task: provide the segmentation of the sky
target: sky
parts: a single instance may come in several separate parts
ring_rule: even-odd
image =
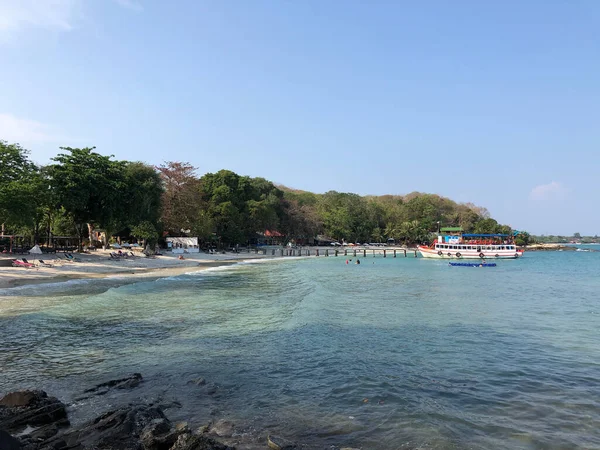
[[[38,164],[48,163],[61,146],[81,147],[96,146],[98,153],[158,165],[166,161],[188,161],[198,168],[198,174],[228,169],[244,175],[259,176],[290,187],[317,192],[336,191],[375,195],[429,192],[487,207],[497,221],[536,234],[600,234],[599,184],[600,180],[600,3],[595,0],[457,1],[248,0],[0,0],[0,139],[22,144]]]

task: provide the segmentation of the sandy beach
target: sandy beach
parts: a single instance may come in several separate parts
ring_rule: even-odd
[[[66,261],[63,253],[38,255],[0,255],[0,288],[9,288],[32,284],[61,282],[76,279],[106,278],[112,276],[130,275],[134,277],[148,277],[152,278],[165,277],[186,273],[192,268],[197,270],[236,263],[245,260],[281,258],[280,250],[275,251],[274,256],[270,248],[267,254],[251,252],[208,254],[183,254],[184,260],[178,259],[178,255],[168,253],[148,259],[142,255],[131,258],[111,259],[109,250],[99,250],[93,253],[73,254],[78,261]],[[327,255],[334,256],[337,249],[341,258],[345,250],[349,256],[356,250],[359,257],[365,249],[369,255],[373,253],[383,256],[384,248],[356,247],[341,248],[327,247],[307,247],[303,251],[309,251],[313,257],[318,249],[322,257]],[[29,268],[8,266],[10,260],[26,258],[30,262],[36,262],[36,267]],[[399,246],[385,248],[390,258],[394,250],[398,250],[400,257],[406,248]],[[406,249],[411,258],[415,249]],[[40,259],[52,266],[48,266],[37,263]],[[293,254],[298,257],[298,252]]]
[[[0,263],[12,260],[25,258],[30,262],[38,262],[41,256],[49,266],[37,263],[35,267],[30,268],[18,267],[0,267],[0,288],[8,288],[31,284],[61,282],[74,279],[106,278],[112,276],[122,276],[128,274],[135,277],[158,277],[178,275],[189,271],[193,268],[199,269],[231,264],[244,260],[266,258],[264,255],[252,253],[202,254],[185,254],[183,260],[178,259],[178,255],[168,254],[151,258],[139,256],[114,260],[110,258],[110,251],[99,251],[89,254],[73,254],[78,261],[66,261],[63,254],[58,254],[59,260],[54,254],[34,255],[0,255]]]

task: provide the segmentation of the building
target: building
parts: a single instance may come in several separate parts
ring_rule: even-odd
[[[166,237],[165,240],[167,244],[168,249],[172,251],[172,253],[176,254],[191,253],[200,253],[200,250],[197,237]]]

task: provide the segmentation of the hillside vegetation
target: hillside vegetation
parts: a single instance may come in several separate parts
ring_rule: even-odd
[[[94,228],[105,230],[108,237],[118,234],[152,242],[166,235],[191,235],[228,245],[245,244],[269,231],[276,234],[282,241],[308,241],[318,236],[350,242],[384,242],[389,239],[405,243],[425,242],[439,226],[461,226],[463,230],[478,233],[511,233],[511,228],[492,219],[487,210],[472,204],[460,204],[439,195],[414,192],[407,195],[362,196],[334,191],[318,194],[279,186],[263,178],[242,176],[228,170],[198,176],[196,168],[187,163],[169,162],[155,168],[142,162],[120,161],[97,153],[94,148],[62,148],[51,164],[41,167],[31,162],[27,151],[18,145],[0,141],[0,221],[7,232],[30,236],[34,243],[49,235],[77,236],[82,244]]]

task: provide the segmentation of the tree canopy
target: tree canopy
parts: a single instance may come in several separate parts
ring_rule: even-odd
[[[61,151],[47,167],[39,167],[29,160],[28,152],[18,145],[0,141],[0,221],[12,229],[29,233],[36,241],[42,230],[53,233],[77,233],[81,242],[94,228],[104,230],[107,238],[114,234],[125,235],[152,242],[167,234],[172,236],[193,235],[207,241],[217,240],[228,245],[245,244],[269,232],[285,240],[308,242],[319,235],[346,242],[380,242],[390,239],[400,242],[412,243],[428,241],[439,225],[461,227],[465,232],[486,233],[510,233],[511,229],[491,218],[487,209],[470,204],[460,204],[438,195],[415,192],[405,195],[363,196],[333,191],[320,194],[290,189],[259,177],[242,176],[227,169],[197,177],[197,168],[186,162],[166,162],[156,168],[140,162],[120,161],[96,152],[94,147],[80,148],[61,147]],[[531,238],[525,233],[520,236],[526,242]]]

